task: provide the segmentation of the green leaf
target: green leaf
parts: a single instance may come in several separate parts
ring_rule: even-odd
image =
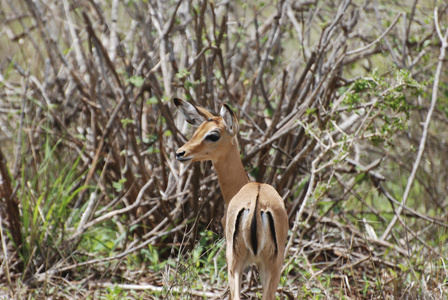
[[[150,98],[145,102],[149,105],[154,104],[155,104],[159,103],[158,102],[157,98],[154,96]]]
[[[129,119],[125,118],[127,119],[121,119],[121,122],[123,126],[124,129],[125,127],[126,129],[127,125],[131,124],[135,124],[135,121],[131,119]]]
[[[126,181],[127,181],[126,178],[123,178],[121,179],[117,182],[112,182],[113,186],[117,192],[121,192],[123,190],[123,186]]]
[[[133,85],[137,87],[141,87],[142,86],[144,82],[144,78],[140,76],[133,76],[131,77],[130,77],[128,81],[133,84]]]

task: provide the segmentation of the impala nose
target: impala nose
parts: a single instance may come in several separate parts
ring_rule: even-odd
[[[176,152],[176,158],[179,160],[183,158],[185,154],[185,151],[178,151],[180,152]]]
[[[186,156],[186,151],[182,150],[178,150],[176,153],[176,159],[181,162],[185,163],[190,161],[194,158],[191,156],[187,156],[186,158],[185,154]]]

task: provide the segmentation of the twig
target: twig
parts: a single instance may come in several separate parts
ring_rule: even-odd
[[[363,47],[359,48],[355,50],[349,51],[346,54],[347,56],[359,53],[364,51],[368,49],[380,41],[383,37],[389,33],[389,32],[395,25],[398,21],[404,14],[402,13],[400,14],[399,14],[391,25],[374,41],[371,43]]]
[[[111,14],[110,39],[109,37],[110,43],[110,59],[114,64],[115,60],[117,51],[118,41],[117,31],[118,11],[119,0],[114,0],[112,1]]]
[[[315,171],[318,163],[326,153],[326,151],[322,151],[319,156],[315,159],[313,161],[311,165],[310,178],[307,192],[298,212],[297,213],[295,218],[294,223],[289,240],[285,249],[285,253],[288,253],[290,248],[292,245],[294,241],[295,236],[298,230],[300,224],[300,220],[304,210],[308,202],[308,201],[312,196],[313,191],[314,189],[316,173]]]
[[[84,73],[87,69],[85,60],[84,59],[81,49],[81,43],[75,29],[75,24],[76,24],[71,15],[68,0],[62,0],[63,4],[64,10],[66,16],[69,29],[70,35],[72,39],[72,44],[74,48],[76,57],[76,59],[80,67],[80,73]]]
[[[436,224],[443,227],[447,227],[448,229],[448,223],[441,221],[438,220],[434,218],[423,214],[403,204],[403,208],[405,209],[415,216],[434,224]],[[398,201],[391,195],[388,192],[383,186],[380,182],[378,185],[379,191],[384,194],[385,197],[394,204],[398,205],[402,205],[401,202]]]
[[[16,157],[15,158],[13,170],[13,175],[15,179],[18,174],[19,174],[19,160],[21,159],[22,155],[22,140],[23,126],[25,113],[26,109],[26,105],[27,95],[29,83],[29,67],[26,75],[24,91],[23,90],[22,99],[20,117],[19,127],[18,130]]]
[[[393,48],[391,46],[386,36],[384,38],[386,46],[388,50],[388,52],[391,56],[394,62],[397,66],[400,66],[399,60],[397,58]],[[377,0],[374,0],[373,2],[373,6],[378,25],[381,29],[382,26],[382,23],[379,16],[379,12],[378,7],[379,5]]]
[[[136,200],[134,203],[124,208],[112,211],[108,213],[93,220],[86,224],[81,223],[81,226],[78,226],[76,233],[69,239],[73,239],[77,237],[84,232],[88,228],[93,226],[101,222],[109,219],[116,215],[123,214],[132,210],[138,207],[142,199],[145,194],[146,189],[152,185],[154,181],[154,178],[151,178],[140,190]],[[94,198],[89,201],[94,202]]]
[[[424,152],[430,124],[432,115],[434,111],[437,101],[437,95],[439,86],[439,82],[446,53],[446,49],[448,46],[448,29],[447,29],[444,37],[442,38],[439,25],[437,22],[437,17],[438,13],[436,7],[434,12],[435,18],[435,25],[437,29],[438,34],[442,44],[440,48],[440,54],[438,59],[438,63],[434,79],[431,101],[430,107],[427,114],[426,120],[423,126],[423,130],[420,142],[419,148],[416,159],[413,165],[413,168],[409,177],[407,183],[402,199],[400,206],[397,209],[396,214],[393,218],[384,232],[381,238],[385,240],[387,239],[392,229],[397,221],[399,216],[403,210],[412,187],[414,179]]]

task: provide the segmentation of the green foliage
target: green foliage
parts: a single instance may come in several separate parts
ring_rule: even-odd
[[[123,127],[124,128],[125,128],[130,124],[131,124],[135,125],[135,121],[131,119],[121,119],[121,120]]]
[[[110,300],[119,299],[117,298],[124,299],[130,299],[127,297],[129,293],[127,291],[123,291],[120,287],[116,286],[110,286],[112,287],[107,287],[104,295],[101,296],[101,299]]]
[[[119,192],[123,191],[124,184],[126,183],[127,179],[125,178],[121,178],[119,181],[115,182],[113,182],[113,186],[116,191]]]
[[[113,222],[109,222],[101,226],[99,226],[87,231],[83,236],[80,245],[80,249],[90,253],[96,253],[100,257],[107,257],[113,254],[112,251],[116,247],[117,243],[121,242],[124,237],[123,235],[118,238],[117,229]],[[81,260],[85,260],[82,257]]]
[[[80,185],[82,175],[78,171],[78,164],[80,161],[80,156],[75,160],[73,164],[55,164],[58,160],[56,154],[60,140],[53,145],[49,144],[52,138],[48,136],[45,144],[43,160],[38,166],[37,174],[33,175],[28,172],[30,171],[22,168],[22,182],[28,182],[27,186],[23,185],[18,196],[22,199],[22,221],[23,227],[22,236],[24,236],[21,254],[23,255],[23,260],[28,263],[30,259],[37,257],[44,259],[46,255],[54,255],[60,252],[65,246],[66,232],[67,228],[79,218],[79,212],[71,208],[72,202],[78,195],[82,191],[89,187]],[[67,223],[68,219],[72,223]]]
[[[393,138],[396,133],[405,130],[412,111],[417,108],[407,99],[410,97],[415,97],[424,93],[424,83],[420,83],[413,79],[409,71],[404,69],[397,69],[394,74],[390,72],[384,75],[380,75],[377,71],[372,72],[371,77],[365,77],[357,80],[346,90],[339,90],[344,93],[344,98],[343,102],[347,107],[348,111],[354,111],[364,115],[367,110],[372,121],[368,122],[367,131],[371,133],[369,138],[372,144],[376,146],[384,145],[387,146],[394,146]]]
[[[183,82],[183,85],[185,89],[194,89],[205,82],[205,79],[202,75],[201,78],[197,80],[191,80],[189,75],[192,73],[187,70],[188,69],[182,69],[177,73],[176,74],[176,78]],[[217,71],[215,71],[215,76],[219,77],[220,73]]]
[[[4,74],[3,75],[3,79],[0,83],[0,90],[4,85],[6,81],[7,83],[10,74],[13,69],[14,64],[14,60],[11,60],[11,61],[8,66],[5,70]]]
[[[142,87],[144,82],[144,78],[140,76],[133,76],[129,78],[128,81],[134,85],[134,86],[138,87]]]
[[[165,276],[168,280],[165,291],[161,293],[167,297],[176,297],[176,299],[189,299],[189,294],[179,294],[178,290],[201,290],[205,288],[204,283],[202,278],[207,278],[207,285],[222,285],[227,278],[226,266],[224,246],[224,239],[217,240],[216,234],[210,231],[201,231],[199,240],[193,249],[182,255],[184,249],[180,249],[179,254],[176,260],[170,259],[164,261],[160,261],[158,251],[150,247],[149,251],[145,250],[146,256],[151,262],[151,269],[155,271],[166,271]]]
[[[306,115],[311,115],[316,114],[317,110],[316,108],[307,108],[306,113]]]
[[[157,97],[152,97],[148,99],[146,103],[149,105],[159,104],[158,103]]]
[[[186,69],[181,69],[176,75],[176,77],[180,79],[185,79],[188,75],[192,74]]]

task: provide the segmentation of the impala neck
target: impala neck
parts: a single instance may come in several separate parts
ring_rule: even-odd
[[[236,136],[233,139],[233,144],[231,148],[226,155],[222,157],[218,160],[214,160],[213,163],[214,166],[218,175],[218,179],[224,199],[227,206],[231,200],[239,191],[243,186],[249,182],[249,180],[245,171],[240,157],[239,150],[238,142]]]

